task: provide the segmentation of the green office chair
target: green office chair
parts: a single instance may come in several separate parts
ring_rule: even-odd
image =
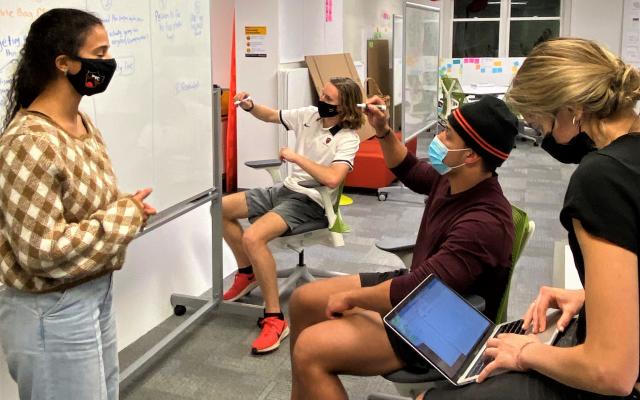
[[[318,243],[330,247],[339,247],[344,246],[343,234],[350,231],[349,226],[344,222],[339,209],[339,200],[344,185],[340,186],[335,202],[331,202],[330,189],[313,180],[300,182],[303,187],[316,189],[320,193],[325,211],[325,219],[321,221],[313,221],[305,223],[288,232],[271,242],[275,245],[298,253],[298,264],[293,267],[277,271],[278,278],[286,278],[284,282],[278,284],[280,296],[295,287],[301,281],[310,282],[319,277],[324,278],[346,275],[343,273],[307,267],[304,258],[304,248]],[[266,170],[271,176],[274,184],[282,183],[281,169],[282,161],[278,159],[273,160],[251,161],[244,164],[251,168]]]
[[[442,111],[440,117],[446,119],[453,110],[454,109],[467,102],[467,97],[464,93],[461,85],[458,79],[446,76],[440,77],[440,85],[442,89],[443,103]]]
[[[421,373],[417,373],[402,369],[382,376],[393,383],[401,396],[378,393],[372,394],[367,397],[368,400],[402,400],[414,398],[427,387],[443,380],[442,376],[437,370],[433,369]],[[535,230],[535,222],[530,220],[525,212],[512,204],[512,216],[514,224],[514,240],[512,252],[512,265],[502,299],[494,321],[496,324],[505,322],[507,318],[507,312],[509,292],[512,277],[522,252]],[[414,245],[408,245],[398,246],[396,241],[395,245],[383,243],[375,244],[380,249],[391,252],[399,256],[408,268],[411,264],[411,258],[406,255],[412,253]],[[470,296],[465,298],[480,311],[484,311],[484,301],[478,296]]]

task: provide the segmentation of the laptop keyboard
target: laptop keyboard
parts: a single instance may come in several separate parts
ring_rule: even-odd
[[[501,325],[492,337],[495,337],[500,334],[505,333],[524,334],[527,332],[522,329],[523,321],[522,319]],[[467,376],[472,377],[478,375],[487,364],[493,360],[482,357],[477,360],[475,365],[472,369]]]

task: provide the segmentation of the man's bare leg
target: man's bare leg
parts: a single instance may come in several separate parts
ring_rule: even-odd
[[[337,374],[373,376],[391,372],[403,367],[403,363],[399,360],[390,344],[380,314],[370,311],[357,311],[338,319],[324,321],[308,327],[300,332],[293,349],[292,360],[293,369],[292,400],[313,399],[347,399],[347,394]]]

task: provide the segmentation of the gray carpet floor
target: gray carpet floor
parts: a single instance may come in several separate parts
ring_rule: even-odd
[[[121,397],[125,400],[161,399],[257,399],[282,400],[290,398],[290,373],[288,341],[277,351],[267,356],[256,357],[250,355],[250,344],[259,332],[254,319],[213,313],[190,331],[157,362],[152,365],[130,384],[122,389]],[[509,159],[497,172],[506,196],[512,203],[525,210],[536,223],[536,231],[520,260],[512,281],[508,314],[512,317],[519,317],[536,294],[540,285],[551,283],[552,275],[554,242],[565,238],[565,232],[557,220],[567,183],[574,167],[560,164],[529,142],[519,142]],[[386,202],[379,202],[374,192],[346,192],[355,202],[340,209],[353,232],[345,236],[346,245],[342,248],[312,247],[306,250],[306,262],[310,266],[350,273],[365,271],[382,271],[403,266],[399,259],[376,248],[375,242],[385,236],[394,237],[415,236],[422,214],[424,198],[405,189],[391,192]],[[172,317],[121,352],[121,366],[125,367],[185,319],[188,315],[181,317]],[[345,376],[343,381],[351,399],[365,399],[370,392],[396,393],[392,385],[380,377],[355,377]],[[274,253],[279,269],[295,265],[298,256],[294,252],[275,249]],[[248,300],[259,303],[261,293],[257,289]],[[419,154],[426,152],[427,140],[420,140]],[[232,283],[228,277],[225,288]]]

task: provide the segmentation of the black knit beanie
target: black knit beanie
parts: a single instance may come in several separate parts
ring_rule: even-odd
[[[478,153],[481,157],[497,167],[501,165],[507,158],[514,145],[516,136],[518,132],[518,124],[517,119],[507,107],[504,102],[493,96],[483,96],[479,101],[465,104],[453,111],[448,118],[449,124],[461,137],[468,146]]]

